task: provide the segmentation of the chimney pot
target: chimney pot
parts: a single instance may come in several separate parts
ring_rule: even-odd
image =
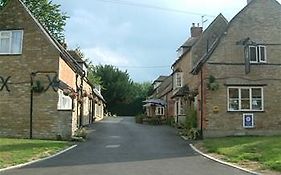
[[[195,23],[192,23],[192,26],[190,30],[191,36],[192,37],[198,37],[202,34],[203,30],[202,26],[201,28],[198,22],[197,26],[195,26]]]

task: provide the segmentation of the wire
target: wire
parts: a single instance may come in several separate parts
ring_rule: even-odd
[[[157,6],[149,5],[147,4],[135,3],[127,1],[115,0],[94,0],[97,1],[109,3],[112,3],[122,5],[133,6],[143,8],[147,8],[159,10],[171,12],[181,13],[186,14],[198,16],[202,16],[215,17],[214,15],[205,14],[193,12],[181,10],[174,9],[172,8],[168,8]]]
[[[164,68],[168,68],[171,66],[120,66],[116,65],[116,67],[123,68],[127,68],[142,69],[149,69]]]

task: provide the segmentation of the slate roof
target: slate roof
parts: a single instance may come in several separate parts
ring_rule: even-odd
[[[158,82],[162,82],[169,76],[161,76],[163,75],[159,76],[156,80],[155,79],[153,83]]]
[[[156,94],[158,98],[161,98],[162,97],[171,91],[172,91],[173,88],[172,83],[173,78],[171,74],[170,76],[167,77],[161,84],[158,88],[159,88],[159,93]]]
[[[208,27],[203,33],[199,39],[193,47],[192,56],[193,69],[191,73],[196,74],[198,69],[201,65],[202,60],[214,51],[214,49],[222,36],[226,30],[228,23],[227,19],[221,14],[219,14],[212,22]]]

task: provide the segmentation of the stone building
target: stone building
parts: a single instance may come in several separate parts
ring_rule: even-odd
[[[224,31],[227,25],[227,20],[220,13],[208,27],[203,33],[203,28],[198,25],[197,26],[193,23],[190,31],[191,35],[179,49],[177,50],[178,54],[178,59],[174,62],[172,66],[173,86],[173,94],[174,106],[175,112],[174,110],[175,121],[180,123],[184,122],[188,109],[195,108],[193,109],[199,108],[198,103],[200,104],[199,94],[200,85],[199,76],[191,74],[192,69],[195,61],[200,57],[206,54],[208,49],[214,42]],[[200,111],[197,112],[200,113]]]
[[[9,0],[8,3],[0,13],[0,136],[11,137],[51,139],[69,139],[77,128],[81,127],[90,123],[94,120],[94,111],[95,101],[101,100],[104,101],[101,95],[97,93],[87,79],[87,71],[65,48],[48,33],[20,0]]]
[[[195,76],[199,76],[199,83],[203,86],[198,86],[201,103],[198,116],[199,122],[199,127],[202,126],[204,137],[213,137],[235,135],[268,135],[281,134],[281,110],[280,105],[281,81],[280,77],[281,73],[281,20],[281,5],[275,0],[253,0],[248,2],[247,6],[240,11],[228,24],[224,31],[214,42],[208,49],[207,53],[199,57],[192,57],[194,63],[192,72]]]

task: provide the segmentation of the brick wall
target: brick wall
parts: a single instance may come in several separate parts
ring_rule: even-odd
[[[216,50],[210,58],[207,65],[208,74],[216,77],[220,88],[216,91],[207,90],[206,103],[207,108],[206,111],[208,121],[205,136],[210,137],[232,135],[264,135],[281,134],[281,112],[280,107],[281,81],[280,77],[281,73],[280,65],[281,45],[270,45],[273,44],[281,44],[281,23],[280,19],[281,15],[281,7],[272,1],[268,1],[256,0],[256,2],[251,3],[250,6],[243,11],[231,22],[228,30],[225,34]],[[264,112],[253,112],[249,111],[243,113],[254,113],[255,119],[255,128],[251,129],[243,129],[242,116],[243,112],[227,112],[227,87],[232,84],[243,85],[261,85],[264,89]],[[245,64],[243,51],[244,47],[235,43],[248,37],[255,42],[266,44],[267,48],[267,63],[262,65],[251,65],[251,70],[249,74],[245,74]],[[219,107],[219,112],[214,114],[213,110],[214,106]],[[229,65],[234,63],[236,65]]]

